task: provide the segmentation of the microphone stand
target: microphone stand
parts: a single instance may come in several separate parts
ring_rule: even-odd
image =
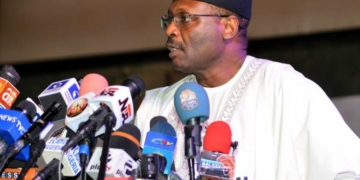
[[[194,141],[194,137],[190,135],[189,137],[189,131],[186,131],[186,125],[185,127],[185,157],[186,157],[188,161],[188,165],[189,169],[190,180],[195,180],[195,171],[194,162],[196,155],[195,145]]]
[[[81,169],[81,178],[82,180],[86,180],[87,178],[86,171],[86,167],[88,164],[89,160],[91,156],[93,146],[95,143],[95,136],[94,138],[95,132],[91,132],[90,135],[81,140],[79,144],[80,148],[79,156],[80,160]]]
[[[106,167],[109,150],[110,144],[110,140],[112,132],[112,128],[115,126],[116,122],[116,118],[113,112],[110,112],[105,116],[104,121],[105,129],[103,145],[102,152],[100,160],[100,165],[98,177],[97,179],[99,180],[103,180],[105,177],[106,171]]]
[[[201,133],[202,127],[200,124],[200,118],[196,117],[187,121],[187,125],[185,127],[184,125],[185,139],[185,156],[187,157],[188,161],[190,180],[195,180],[195,168],[198,172],[199,171],[200,165],[200,149],[202,145],[201,138]],[[196,163],[197,167],[194,167]]]

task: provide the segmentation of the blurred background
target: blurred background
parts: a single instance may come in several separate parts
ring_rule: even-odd
[[[123,80],[132,75],[139,75],[145,82],[147,89],[169,85],[185,75],[174,71],[165,46],[166,37],[160,26],[160,16],[166,13],[171,0],[118,0],[96,1],[88,0],[66,1],[50,1],[34,0],[30,1],[10,0],[0,0],[0,65],[9,64],[13,65],[22,78],[17,86],[20,92],[17,102],[29,97],[37,101],[37,96],[52,82],[73,77],[80,78],[89,73],[98,73],[106,77],[110,84],[120,84]],[[356,101],[360,92],[360,0],[341,1],[337,0],[254,0],[252,18],[248,34],[250,39],[249,54],[258,57],[291,64],[296,69],[320,85],[336,104],[346,104],[341,107],[348,106],[341,97]],[[355,106],[345,108],[342,112],[349,111],[345,118],[360,118]],[[135,103],[137,107],[142,99],[138,99]],[[355,127],[360,131],[360,123]]]

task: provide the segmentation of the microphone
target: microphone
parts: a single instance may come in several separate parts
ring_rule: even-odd
[[[204,137],[204,150],[226,154],[229,154],[230,152],[231,147],[232,143],[231,138],[232,138],[232,134],[230,126],[225,122],[223,121],[214,121],[208,126]]]
[[[0,108],[10,109],[10,108],[13,104],[19,95],[19,91],[15,88],[15,85],[20,81],[20,77],[16,70],[10,65],[4,65],[0,71]]]
[[[80,97],[74,100],[69,104],[66,112],[65,123],[66,127],[71,130],[64,130],[65,126],[57,131],[53,133],[46,143],[46,147],[42,155],[45,162],[49,163],[53,158],[62,156],[62,149],[69,139],[69,138],[73,136],[72,132],[76,132],[79,126],[82,122],[86,121],[93,112],[93,111],[88,104],[88,100],[94,97],[98,92],[100,87],[102,89],[106,87],[108,81],[100,75],[93,74],[89,74],[84,77],[80,86]],[[77,175],[81,171],[82,159],[80,157],[81,154],[86,153],[83,149],[85,145],[81,145],[81,143],[78,145],[74,146],[65,151],[62,163],[63,167],[62,174],[67,177],[72,177]],[[67,137],[65,137],[65,134],[59,136],[59,134],[65,132]],[[95,83],[98,86],[94,86]],[[88,149],[90,152],[90,147]]]
[[[91,132],[95,132],[95,136],[99,136],[105,132],[105,128],[103,125],[105,120],[104,120],[108,113],[112,111],[116,118],[116,122],[113,127],[113,131],[121,127],[120,126],[131,121],[134,117],[134,111],[133,100],[140,96],[140,94],[144,91],[145,87],[144,82],[138,76],[132,76],[127,79],[119,86],[110,86],[106,88],[98,95],[88,101],[88,105],[96,111],[89,117],[89,120],[84,123],[77,129],[77,133],[71,138],[63,148],[64,151],[75,145],[82,139],[88,136]]]
[[[42,130],[47,126],[49,122],[53,120],[53,119],[61,109],[61,107],[60,103],[56,102],[54,102],[51,106],[47,108],[47,109],[41,116],[38,120],[34,122],[26,132],[14,143],[7,156],[8,159],[11,158],[27,145],[37,139],[40,135]]]
[[[34,180],[45,180],[52,176],[54,174],[56,174],[58,166],[60,162],[58,159],[54,158],[49,164],[48,163],[46,167],[39,172],[37,174],[33,179]]]
[[[34,117],[33,118],[32,122],[34,122],[39,119],[42,114],[44,113],[43,108],[38,106],[32,99],[28,97],[27,99],[26,97],[26,101],[28,101],[32,103],[36,108],[36,113]]]
[[[215,121],[210,124],[207,129],[206,133],[204,137],[204,150],[201,154],[201,165],[199,174],[203,177],[212,178],[229,179],[233,179],[234,177],[235,162],[235,158],[229,154],[232,144],[231,140],[232,134],[230,127],[226,122],[222,121]]]
[[[113,132],[110,141],[110,147],[109,152],[107,158],[106,170],[105,175],[107,177],[131,177],[131,172],[137,169],[138,165],[135,160],[140,143],[140,139],[141,135],[140,130],[135,126],[131,124],[123,124],[117,131]],[[86,172],[92,179],[97,179],[99,175],[100,163],[100,157],[102,153],[102,147],[97,147],[94,152],[92,157],[86,170]]]
[[[78,129],[81,123],[87,121],[94,111],[88,104],[90,99],[94,98],[97,95],[105,88],[109,85],[106,79],[102,76],[101,75],[92,73],[93,74],[89,74],[84,77],[80,86],[80,97],[71,102],[68,106],[65,118],[65,125],[75,133]]]
[[[65,116],[66,112],[66,108],[69,103],[75,99],[79,97],[79,86],[75,78],[69,78],[71,79],[67,79],[51,83],[43,92],[38,95],[38,98],[40,102],[44,107],[48,107],[52,105],[54,101],[55,102],[58,102],[63,107],[58,114],[54,117],[53,121],[63,120]]]
[[[163,155],[155,153],[150,153],[148,154],[143,154],[141,157],[141,177],[147,179],[165,179],[163,175],[163,173],[167,164],[167,160],[166,159]]]
[[[173,161],[173,158],[177,140],[176,135],[176,133],[173,127],[167,122],[162,121],[157,123],[151,127],[150,131],[147,133],[144,145],[143,154],[143,156],[147,154],[160,154],[160,155],[165,157],[166,161],[166,166],[164,170],[163,168],[163,173],[165,174],[169,174],[171,170],[171,166]],[[141,173],[143,174],[151,174],[151,172],[147,173],[146,173],[147,169],[141,169]]]
[[[202,127],[199,122],[203,122],[207,120],[209,116],[209,101],[208,96],[204,88],[198,84],[193,82],[187,82],[179,86],[175,93],[174,98],[174,102],[176,111],[181,121],[184,125],[185,141],[185,156],[188,160],[189,169],[190,173],[190,178],[195,180],[195,175],[194,160],[196,160],[197,167],[197,171],[199,171],[200,159],[200,150],[202,145],[201,138],[201,133]]]
[[[41,139],[38,139],[32,143],[30,147],[30,157],[26,164],[25,165],[22,169],[17,179],[17,180],[21,180],[24,179],[25,176],[29,170],[31,168],[35,165],[38,159],[41,155],[44,150],[45,146],[45,141]]]
[[[80,87],[80,94],[79,92],[80,97],[69,104],[66,115],[65,120],[65,125],[75,133],[79,127],[84,121],[88,120],[89,116],[94,112],[88,105],[88,100],[94,97],[101,92],[104,88],[108,86],[107,80],[102,76],[98,74],[92,73],[85,76],[82,80]],[[81,173],[82,171],[82,177],[86,176],[85,169],[88,163],[92,147],[96,144],[94,133],[90,133],[90,135],[86,137],[79,142],[80,149],[79,150],[80,165],[82,168]]]
[[[22,136],[31,125],[32,120],[36,112],[36,108],[31,102],[23,100],[13,109],[15,110],[11,110],[0,108],[0,119],[1,123],[0,130],[0,155],[4,155],[9,145],[12,145],[16,140]],[[26,161],[29,157],[29,148],[27,145],[15,158]]]
[[[167,119],[165,117],[161,116],[157,116],[153,117],[150,121],[150,128],[152,128],[156,123],[161,122],[167,122]]]
[[[101,75],[95,73],[91,73],[84,76],[84,77],[81,82],[79,96],[82,96],[90,92],[92,92],[96,94],[96,95],[100,93],[105,87],[109,86],[107,80]]]
[[[63,165],[62,172],[63,176],[69,177],[73,177],[77,175],[81,170],[79,154],[80,147],[77,145],[65,151],[62,160],[62,167]],[[50,163],[54,158],[58,158],[62,156],[62,148],[66,143],[69,139],[68,137],[51,137],[47,140],[45,148],[41,156],[44,160],[46,164]]]

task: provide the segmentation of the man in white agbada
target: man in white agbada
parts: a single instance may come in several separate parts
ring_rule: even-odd
[[[360,140],[348,127],[335,107],[327,96],[319,86],[296,71],[289,65],[253,57],[247,54],[248,40],[246,36],[247,29],[251,15],[251,0],[174,0],[168,11],[168,15],[162,17],[163,27],[168,38],[166,46],[170,51],[169,56],[172,60],[173,67],[179,71],[191,74],[173,85],[148,91],[137,113],[136,122],[142,133],[141,141],[143,146],[151,118],[160,115],[167,118],[169,123],[175,128],[178,140],[174,159],[176,172],[184,179],[189,179],[189,172],[184,153],[184,139],[183,126],[175,111],[173,97],[178,87],[185,82],[196,82],[204,87],[209,97],[210,103],[210,115],[208,120],[203,123],[202,138],[206,131],[206,127],[212,122],[220,120],[228,123],[232,131],[232,140],[240,143],[234,153],[235,159],[235,177],[246,178],[253,180],[333,180],[338,173],[349,171],[360,172]]]

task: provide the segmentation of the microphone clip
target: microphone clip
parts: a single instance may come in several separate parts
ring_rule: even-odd
[[[231,148],[233,148],[233,153],[235,151],[238,146],[238,141],[235,141],[231,143]]]

